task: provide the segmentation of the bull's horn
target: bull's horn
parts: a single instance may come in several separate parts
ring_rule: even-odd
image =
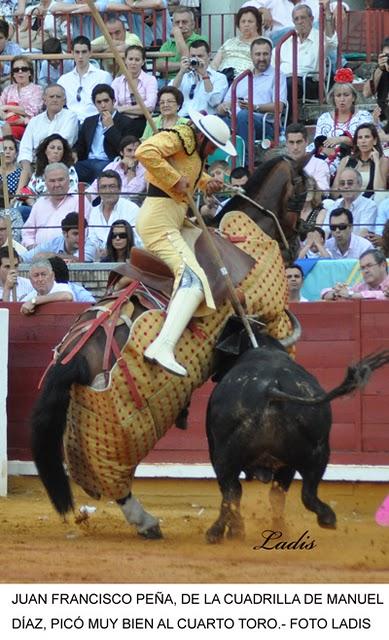
[[[278,340],[284,348],[288,348],[292,346],[300,339],[302,331],[301,329],[301,325],[297,318],[290,310],[285,310],[290,319],[292,324],[292,334],[285,338]]]

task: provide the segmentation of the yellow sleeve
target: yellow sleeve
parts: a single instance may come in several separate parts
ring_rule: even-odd
[[[210,180],[212,180],[212,177],[208,174],[205,172],[203,172],[198,182],[198,187],[201,191],[205,191],[207,185]]]
[[[136,150],[135,155],[136,159],[142,164],[158,183],[161,189],[166,188],[170,190],[181,178],[181,173],[171,165],[174,164],[174,155],[182,150],[182,143],[179,137],[175,132],[167,131],[163,131],[155,134],[143,142]]]

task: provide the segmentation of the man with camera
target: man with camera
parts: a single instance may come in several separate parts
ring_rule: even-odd
[[[216,114],[216,108],[221,102],[228,88],[228,83],[225,75],[212,69],[210,65],[210,48],[208,44],[205,40],[197,40],[190,45],[189,52],[189,56],[183,56],[181,60],[179,72],[170,84],[181,90],[184,96],[183,104],[178,114],[183,117],[188,116],[190,110],[205,111],[209,114]]]
[[[373,74],[370,80],[367,81],[364,86],[363,93],[365,97],[377,95],[377,104],[381,110],[380,119],[389,121],[389,49],[389,37],[387,37],[383,40],[381,51],[378,55],[378,65]]]

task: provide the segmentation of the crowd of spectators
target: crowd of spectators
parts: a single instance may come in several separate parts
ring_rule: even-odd
[[[231,126],[233,113],[236,118],[236,132],[246,150],[233,170],[228,159],[214,162],[209,168],[210,175],[244,188],[249,173],[249,125],[251,117],[256,141],[273,145],[275,108],[280,110],[286,141],[277,150],[301,164],[309,177],[307,198],[301,216],[305,223],[299,256],[301,283],[294,264],[289,281],[303,285],[304,265],[310,260],[360,259],[368,251],[387,251],[389,208],[388,176],[389,172],[389,38],[385,38],[377,55],[377,64],[362,86],[354,81],[353,71],[347,66],[336,70],[337,50],[337,3],[326,0],[252,0],[242,3],[234,18],[234,34],[214,50],[198,10],[200,3],[159,0],[96,0],[99,11],[105,13],[106,27],[159,131],[186,123],[191,109],[218,115]],[[3,157],[0,181],[0,206],[10,206],[17,260],[31,261],[53,253],[69,262],[78,259],[79,189],[85,185],[85,261],[128,261],[131,247],[142,244],[134,229],[139,206],[147,187],[144,168],[135,158],[136,148],[153,133],[124,74],[118,72],[113,58],[98,58],[111,50],[105,38],[93,22],[88,5],[74,0],[29,2],[0,1],[0,120],[3,142]],[[289,31],[296,31],[298,95],[319,100],[318,74],[320,61],[330,58],[331,86],[315,126],[308,128],[292,111],[292,38],[280,44],[280,66],[276,67],[275,49],[278,41]],[[207,221],[218,215],[224,200],[213,196],[202,201],[201,211]],[[34,53],[59,54],[67,49],[73,58],[34,61]],[[147,63],[147,49],[161,52],[152,66]],[[7,240],[1,233],[4,218],[0,217],[0,243],[5,249]],[[351,9],[347,3],[342,3],[343,16]],[[324,42],[324,51],[319,56],[319,40]],[[11,60],[1,61],[1,56],[13,56]],[[368,108],[358,104],[369,99]]]

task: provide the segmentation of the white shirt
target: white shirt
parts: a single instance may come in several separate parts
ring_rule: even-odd
[[[184,101],[182,106],[178,113],[179,116],[184,117],[188,116],[190,108],[199,111],[205,111],[209,114],[215,114],[217,106],[221,103],[228,88],[228,82],[225,75],[208,67],[207,73],[214,88],[208,93],[205,88],[205,81],[199,77],[197,73],[190,71],[184,74],[179,88],[182,92],[184,96]],[[171,86],[174,81],[170,81]],[[193,94],[192,98],[189,97]]]
[[[92,90],[95,86],[102,83],[111,85],[112,81],[112,77],[110,73],[97,68],[90,64],[87,72],[80,76],[75,66],[72,71],[62,75],[58,80],[58,84],[64,88],[66,93],[66,102],[68,109],[76,113],[80,123],[82,123],[86,117],[97,114],[97,110],[91,99]],[[80,100],[77,100],[77,95],[79,96]],[[80,86],[82,88],[79,92]]]
[[[308,162],[304,167],[304,170],[307,174],[315,179],[317,183],[319,189],[326,192],[329,191],[330,183],[330,173],[328,163],[323,159],[312,156]]]
[[[265,104],[275,102],[275,68],[269,65],[269,66],[263,73],[254,73],[253,78],[253,100],[254,104]],[[238,82],[236,88],[236,97],[248,100],[248,78],[247,76]],[[287,90],[286,77],[280,72],[280,101],[286,104],[287,100]],[[225,102],[231,102],[231,87],[230,87],[224,99]],[[240,111],[239,103],[237,101],[236,112]]]
[[[353,216],[353,222],[356,234],[359,234],[360,230],[366,228],[370,231],[374,231],[377,213],[377,206],[373,199],[367,198],[361,194],[348,206],[346,206],[342,197],[339,198],[335,201],[329,199],[323,201],[323,205],[327,212],[325,219],[322,226],[327,230],[331,211],[339,207],[345,207],[350,210]]]
[[[53,286],[48,293],[43,295],[47,295],[55,293],[60,293],[64,292],[72,294],[72,298],[74,301],[74,295],[73,291],[69,285],[65,283],[60,283],[54,282]],[[31,301],[34,297],[38,297],[41,295],[33,288],[32,292],[27,295],[24,299],[24,301]]]
[[[134,228],[137,217],[139,211],[139,207],[131,201],[125,198],[119,198],[107,222],[102,210],[102,204],[92,207],[89,219],[89,239],[97,247],[101,249],[106,247],[106,243],[110,227],[115,220],[123,219],[127,221],[133,229],[134,235],[135,238],[135,230]]]
[[[316,72],[319,70],[319,29],[312,28],[307,38],[302,41],[297,36],[297,72],[299,76]],[[283,73],[288,76],[292,75],[292,53],[293,45],[292,38],[289,39],[281,45],[280,60],[280,68]],[[326,55],[332,50],[336,50],[338,41],[336,32],[330,37],[324,35],[324,50]],[[273,48],[272,59],[272,63],[274,66],[275,56],[275,51]]]
[[[17,301],[26,301],[27,297],[31,292],[35,293],[35,292],[29,279],[22,277],[18,276],[17,279],[16,291],[17,297]],[[4,299],[3,298],[3,287],[4,286],[0,285],[0,300]],[[13,302],[12,292],[11,290],[10,302]]]
[[[364,238],[353,233],[351,233],[351,239],[349,247],[345,253],[341,253],[335,241],[335,237],[332,237],[325,242],[325,247],[328,251],[333,259],[359,259],[361,254],[369,249],[375,249],[371,242]]]
[[[68,141],[71,148],[77,140],[79,127],[77,115],[68,109],[63,108],[53,119],[49,119],[46,112],[34,116],[29,122],[21,139],[17,161],[27,160],[32,162],[34,158],[35,152],[38,146],[43,139],[52,134],[59,134]]]

